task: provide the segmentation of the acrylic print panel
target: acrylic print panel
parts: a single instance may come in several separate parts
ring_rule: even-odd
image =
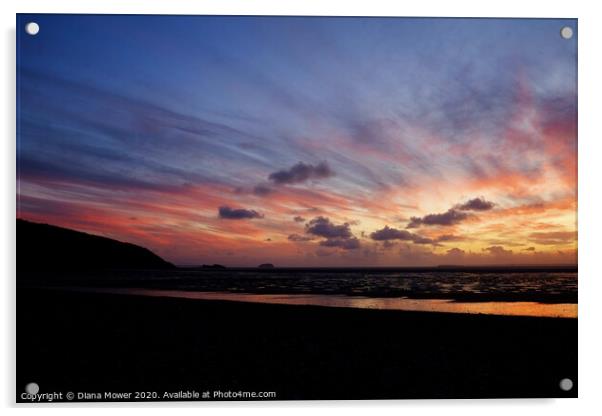
[[[17,402],[116,401],[577,397],[577,352],[576,101],[577,21],[573,19],[493,19],[65,15],[17,15],[17,201]]]

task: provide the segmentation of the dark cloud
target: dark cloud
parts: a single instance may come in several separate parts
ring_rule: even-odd
[[[330,168],[326,162],[321,162],[316,165],[307,164],[300,162],[288,169],[281,170],[271,173],[268,178],[276,184],[292,184],[304,182],[311,179],[321,179],[330,177],[334,175],[334,173]]]
[[[370,234],[370,238],[376,241],[395,240],[401,240],[412,241],[414,234],[411,233],[405,230],[400,230],[392,228],[385,226],[384,228],[376,231]]]
[[[340,225],[336,225],[327,218],[320,216],[309,221],[306,225],[306,232],[320,237],[329,238],[352,238],[353,236],[351,232],[349,223],[345,223]]]
[[[384,228],[376,231],[370,234],[370,238],[376,241],[384,241],[389,242],[392,240],[413,241],[416,244],[437,244],[435,240],[429,238],[423,237],[405,230],[400,230],[393,228],[388,227],[390,226],[385,226]]]
[[[483,198],[478,198],[478,197],[468,201],[463,204],[456,205],[456,209],[466,211],[486,211],[491,209],[496,205],[492,202],[488,201]]]
[[[526,251],[535,251],[535,247],[529,247],[522,250]]]
[[[444,213],[433,214],[429,214],[423,217],[411,217],[409,222],[406,228],[416,228],[422,225],[451,226],[461,222],[473,215],[463,211],[486,211],[492,209],[495,205],[494,203],[478,197],[470,200],[462,204],[458,204]],[[442,242],[446,240],[438,240]]]
[[[226,206],[221,206],[218,210],[220,218],[225,219],[231,219],[235,220],[244,219],[248,219],[263,218],[264,216],[256,211],[247,209],[239,208],[233,208]]]
[[[345,223],[338,225],[331,222],[328,218],[320,216],[321,217],[315,217],[306,224],[306,233],[315,236],[325,238],[318,244],[325,247],[336,247],[344,249],[356,249],[360,247],[360,241],[352,234],[349,223]]]
[[[463,212],[452,208],[447,211],[447,212],[439,214],[430,214],[423,217],[411,217],[410,221],[406,228],[416,228],[422,225],[431,226],[429,225],[449,226],[454,225],[468,218],[469,214]]]
[[[288,236],[288,240],[296,242],[300,242],[311,241],[315,238],[311,236],[307,236],[296,234],[292,234]]]
[[[272,193],[274,190],[270,187],[266,185],[261,184],[257,185],[253,188],[253,193],[256,195],[261,196],[265,196]]]
[[[358,249],[360,246],[360,242],[356,237],[346,238],[336,237],[338,238],[331,238],[324,240],[320,242],[320,246],[329,247],[336,247],[348,250],[354,249]]]
[[[300,216],[296,216],[293,218],[295,222],[305,222],[306,220],[306,219]]]

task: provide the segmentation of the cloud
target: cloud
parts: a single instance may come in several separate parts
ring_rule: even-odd
[[[370,238],[376,241],[395,240],[406,240],[411,241],[414,234],[404,230],[400,230],[392,228],[385,226],[385,227],[370,234]]]
[[[310,236],[306,236],[297,234],[292,234],[288,236],[288,240],[296,242],[301,242],[310,241],[314,240],[314,237]]]
[[[536,232],[529,235],[531,241],[544,245],[551,245],[566,244],[571,243],[576,241],[577,237],[577,233],[574,231],[561,231],[557,232]]]
[[[340,225],[336,225],[327,218],[320,216],[312,219],[306,225],[306,232],[320,237],[329,238],[352,238],[353,236],[351,232],[349,223],[345,223]]]
[[[306,219],[300,216],[296,216],[293,218],[295,222],[305,222],[306,220]]]
[[[290,184],[301,183],[311,179],[322,179],[334,176],[334,173],[326,162],[321,162],[316,165],[307,164],[300,162],[288,169],[280,170],[270,174],[268,178],[276,184],[280,185],[283,184]]]
[[[466,252],[464,250],[457,248],[452,248],[448,250],[447,249],[446,255],[449,256],[464,256]]]
[[[511,250],[507,250],[502,247],[503,246],[491,246],[484,249],[482,250],[488,252],[493,255],[498,256],[510,255],[514,252]]]
[[[486,211],[491,209],[496,205],[492,202],[488,201],[483,198],[478,198],[478,197],[468,201],[463,204],[456,205],[456,209],[466,211]]]
[[[425,237],[420,236],[415,234],[412,240],[415,244],[429,244],[438,245],[438,243],[432,239]]]
[[[521,242],[510,240],[512,239],[488,239],[483,241],[489,244],[516,247],[521,247],[525,246],[525,244]]]
[[[437,242],[445,242],[462,241],[466,239],[465,237],[455,235],[451,234],[446,234],[438,237],[436,239]]]
[[[443,213],[433,214],[429,214],[423,217],[411,217],[409,222],[406,228],[416,228],[422,225],[451,226],[461,222],[470,217],[472,215],[463,211],[486,211],[492,209],[495,205],[494,203],[478,197],[470,200],[462,204],[458,204]]]
[[[430,214],[423,217],[411,217],[409,222],[406,228],[416,228],[422,225],[426,225],[429,226],[433,225],[446,226],[451,226],[456,224],[468,218],[470,215],[463,212],[452,208],[447,211],[447,212],[439,214]]]
[[[246,219],[263,218],[264,216],[256,211],[247,209],[239,208],[232,208],[228,206],[221,206],[218,210],[219,214],[219,218],[237,220],[242,219]]]
[[[260,184],[256,185],[253,189],[253,193],[256,195],[261,196],[265,196],[275,191],[270,187],[266,185]]]
[[[321,217],[315,217],[306,224],[306,233],[326,239],[319,242],[319,245],[326,247],[336,247],[349,250],[352,249],[356,249],[360,247],[360,241],[352,234],[349,223],[345,223],[338,225],[331,222],[328,218],[320,216]]]
[[[20,149],[20,178],[37,183],[60,182],[62,188],[71,185],[87,189],[144,191],[175,192],[187,184],[230,183],[234,177],[231,172],[213,169],[213,164],[203,163],[191,168],[192,162],[210,156],[220,162],[256,163],[251,153],[232,145],[232,141],[257,140],[244,129],[238,129],[232,119],[225,123],[187,115],[176,110],[133,97],[122,89],[118,92],[93,85],[74,81],[70,77],[60,78],[49,73],[27,70],[20,73],[28,82],[23,83],[23,114],[39,114],[34,118],[25,115],[22,119],[23,139],[28,145]],[[105,117],[94,116],[99,112],[103,113]]]
[[[390,226],[385,226],[385,227],[370,234],[370,238],[376,241],[384,241],[389,242],[392,240],[413,241],[416,244],[437,244],[434,240],[429,238],[423,237],[405,230],[400,230],[393,228],[388,227]]]
[[[526,251],[535,251],[535,247],[529,247],[522,250]]]
[[[329,247],[336,247],[345,249],[349,250],[352,249],[356,249],[360,247],[360,242],[356,237],[346,238],[336,237],[338,238],[331,238],[324,240],[320,242],[320,246]]]
[[[387,249],[391,248],[395,246],[396,242],[395,242],[391,240],[384,240],[383,244],[383,248]]]
[[[98,158],[91,157],[96,163],[85,163],[83,157],[77,157],[76,161],[68,161],[69,157],[75,158],[77,154],[63,146],[62,155],[43,156],[39,157],[19,154],[20,180],[28,180],[39,183],[58,184],[72,184],[109,190],[154,191],[167,193],[174,192],[185,187],[185,185],[176,186],[172,184],[159,181],[151,181],[131,175],[118,175],[111,171],[110,167],[111,163],[106,163]],[[88,153],[87,158],[91,158]]]

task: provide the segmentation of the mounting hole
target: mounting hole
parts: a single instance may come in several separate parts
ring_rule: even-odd
[[[25,386],[25,389],[26,393],[33,395],[37,394],[39,391],[39,386],[37,383],[31,382]]]
[[[573,387],[573,382],[572,380],[568,378],[565,378],[560,381],[559,385],[562,391],[570,391]]]
[[[571,39],[573,36],[573,31],[571,27],[567,26],[566,26],[561,29],[560,34],[563,39]]]
[[[26,24],[25,29],[26,33],[33,36],[38,34],[40,28],[38,24],[34,22],[30,22]]]

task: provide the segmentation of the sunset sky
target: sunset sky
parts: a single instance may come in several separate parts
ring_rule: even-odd
[[[230,266],[252,266],[267,262],[280,266],[402,266],[455,264],[571,264],[576,262],[577,20],[205,17],[18,15],[18,110],[17,117],[18,217],[57,225],[138,244],[177,264],[221,263]],[[31,37],[21,30],[29,20],[39,22],[40,34]],[[560,36],[561,27],[572,26],[575,36],[568,41]]]

